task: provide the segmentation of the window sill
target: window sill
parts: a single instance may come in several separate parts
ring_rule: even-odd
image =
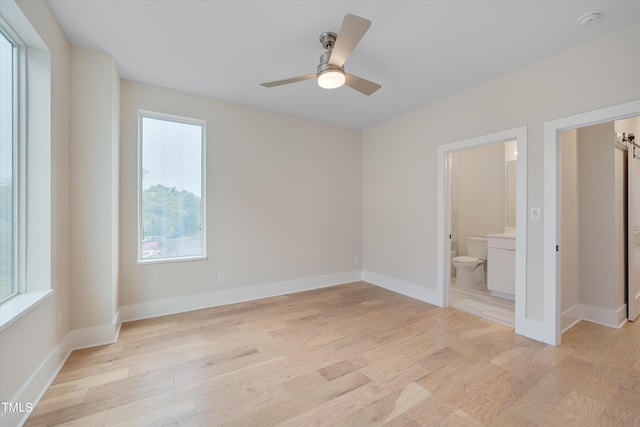
[[[137,265],[145,265],[166,263],[198,261],[207,260],[209,256],[204,255],[200,256],[179,257],[171,258],[153,258],[141,260],[137,260]]]
[[[18,295],[0,305],[0,332],[4,331],[4,330],[21,317],[26,314],[45,300],[48,296],[52,294],[53,290],[49,289],[49,290],[30,292]]]

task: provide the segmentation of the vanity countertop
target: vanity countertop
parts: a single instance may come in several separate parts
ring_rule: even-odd
[[[510,239],[514,239],[516,238],[516,234],[513,232],[509,232],[507,233],[501,233],[489,234],[485,236],[488,238],[493,238]]]

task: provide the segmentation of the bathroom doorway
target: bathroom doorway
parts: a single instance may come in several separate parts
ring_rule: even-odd
[[[452,306],[492,320],[518,328],[524,318],[526,265],[526,126],[444,145],[438,147],[439,161],[439,257],[438,284],[443,297],[443,306]],[[511,289],[502,292],[490,289],[487,284],[492,273],[495,280],[506,281]],[[498,239],[500,254],[494,255],[493,271],[489,254],[491,238]],[[503,249],[508,258],[500,258]],[[504,263],[504,269],[495,267]],[[454,264],[462,269],[458,273]]]
[[[477,146],[449,153],[450,197],[451,273],[449,283],[449,305],[463,310],[513,327],[515,316],[515,269],[516,191],[517,153],[515,140]],[[489,266],[488,253],[494,249],[488,244],[495,240],[487,236],[502,236],[498,246],[511,247],[506,257],[495,259]],[[503,291],[493,290],[489,276],[494,277],[496,269],[501,269],[500,273],[510,277]]]

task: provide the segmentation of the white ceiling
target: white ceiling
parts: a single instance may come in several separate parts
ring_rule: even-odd
[[[122,78],[207,96],[227,101],[358,129],[363,129],[470,87],[492,79],[627,25],[640,25],[640,1],[588,0],[430,1],[336,1],[98,0],[47,0],[71,44],[112,53]],[[338,32],[345,13],[352,13],[374,22],[344,66],[346,71],[381,84],[382,88],[371,96],[365,96],[347,87],[331,90],[320,89],[314,79],[276,88],[264,88],[258,83],[314,73],[323,49],[317,38],[324,31]],[[582,15],[595,9],[602,13],[600,23],[580,28],[575,21]],[[624,57],[618,66],[624,66]]]

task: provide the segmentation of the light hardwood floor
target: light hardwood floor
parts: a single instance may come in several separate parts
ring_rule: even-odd
[[[472,289],[458,288],[451,286],[449,292],[449,304],[450,306],[508,326],[514,327],[515,321],[515,305],[514,301],[492,296],[489,291]]]
[[[352,284],[123,324],[117,344],[73,352],[25,425],[106,426],[182,425],[187,426],[297,426],[419,426],[423,425],[474,426],[640,426],[640,321],[617,330],[582,321],[564,336],[562,347],[552,347],[514,334],[513,329],[453,308],[438,308],[359,281]]]

